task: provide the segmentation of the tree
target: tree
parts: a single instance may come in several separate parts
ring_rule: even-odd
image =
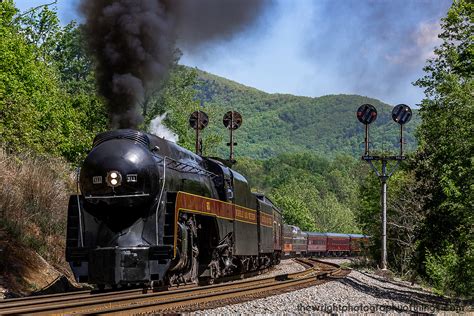
[[[44,5],[30,10],[16,17],[14,21],[19,26],[22,33],[28,44],[34,45],[36,47],[35,52],[37,58],[43,61],[49,61],[53,52],[57,47],[58,35],[61,29],[56,11],[50,10],[49,5]]]
[[[177,51],[174,63],[171,68],[170,74],[161,87],[151,93],[143,106],[145,117],[145,125],[149,125],[150,121],[157,116],[168,113],[164,123],[168,127],[179,136],[179,144],[187,149],[194,150],[195,144],[194,131],[189,126],[188,120],[191,113],[197,110],[204,110],[210,117],[216,110],[212,108],[204,108],[200,107],[200,103],[196,98],[196,92],[194,88],[197,78],[197,74],[195,70],[177,64],[181,53]],[[203,153],[206,155],[213,155],[215,147],[223,139],[215,133],[207,130],[203,134]]]
[[[442,21],[441,46],[435,49],[435,57],[429,60],[424,68],[426,75],[414,84],[425,89],[426,99],[423,100],[420,111],[422,123],[418,131],[419,147],[415,169],[417,180],[421,182],[419,195],[427,197],[422,206],[426,217],[420,229],[417,262],[420,272],[427,276],[445,292],[472,295],[471,291],[474,286],[474,238],[473,234],[474,224],[474,123],[474,92],[473,88],[474,60],[474,3],[466,0],[456,0]],[[446,257],[456,256],[455,265],[448,270],[442,268]],[[451,275],[444,284],[437,281],[442,273]]]
[[[20,152],[26,149],[32,149],[37,152],[66,157],[69,161],[78,162],[85,156],[85,150],[91,145],[95,132],[105,129],[104,116],[100,114],[101,102],[95,96],[94,91],[78,94],[68,93],[60,79],[60,68],[51,55],[54,50],[50,47],[56,45],[60,38],[58,21],[54,12],[44,8],[45,14],[31,14],[29,19],[19,18],[12,0],[0,2],[0,70],[0,136],[1,142],[9,151]],[[40,21],[31,17],[37,17]]]
[[[356,209],[358,192],[355,174],[358,162],[349,156],[339,156],[332,162],[323,157],[307,152],[288,153],[263,161],[241,158],[235,167],[246,176],[255,191],[263,192],[269,195],[274,203],[282,210],[286,223],[298,226],[305,230],[325,232],[356,233],[360,231],[353,213]]]
[[[312,215],[311,208],[311,204],[307,201],[317,199],[317,191],[315,191],[310,183],[303,183],[299,181],[293,180],[274,190],[271,196],[272,200],[282,209],[284,221],[289,224],[298,226],[305,231],[316,231],[315,221]]]
[[[95,93],[95,76],[93,68],[93,62],[87,52],[83,28],[73,21],[58,31],[56,37],[56,44],[50,53],[50,57],[54,62],[56,67],[60,73],[60,79],[63,84],[70,93]]]

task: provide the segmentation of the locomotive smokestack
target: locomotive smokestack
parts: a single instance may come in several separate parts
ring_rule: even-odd
[[[255,21],[267,4],[267,0],[112,0],[82,0],[80,7],[86,21],[85,29],[89,48],[95,58],[97,82],[100,94],[106,99],[111,128],[135,128],[143,121],[141,106],[147,90],[157,85],[165,78],[172,60],[176,42],[189,50],[199,48],[206,43],[229,39]]]

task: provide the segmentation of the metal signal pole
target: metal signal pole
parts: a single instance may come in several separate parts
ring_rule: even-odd
[[[224,115],[223,119],[223,123],[225,127],[229,129],[230,133],[230,142],[226,144],[230,147],[229,159],[229,163],[232,164],[236,163],[234,155],[234,147],[238,144],[234,142],[234,131],[240,127],[243,121],[242,117],[240,113],[235,111],[229,111]]]
[[[381,204],[382,222],[381,228],[382,232],[381,263],[381,270],[387,270],[387,181],[396,170],[398,168],[400,161],[407,159],[403,154],[403,125],[411,119],[412,113],[410,108],[406,105],[400,104],[395,107],[392,112],[392,119],[400,125],[400,149],[399,156],[371,156],[369,152],[369,138],[368,125],[375,121],[377,117],[377,111],[373,105],[365,104],[360,106],[357,112],[357,117],[361,123],[365,124],[365,150],[361,160],[366,160],[379,178],[381,183],[381,196],[380,200]],[[387,167],[387,163],[392,160],[398,162],[388,174]],[[381,161],[382,165],[381,172],[374,166],[373,161]]]
[[[406,158],[402,156],[391,156],[387,157],[381,156],[373,156],[365,155],[361,157],[371,166],[380,180],[381,186],[381,199],[380,197],[382,219],[381,223],[382,237],[381,244],[382,242],[381,253],[381,269],[386,271],[387,267],[387,184],[388,180],[398,167],[401,160],[405,160]],[[394,160],[398,162],[388,174],[387,172],[387,165],[389,160]],[[374,165],[372,161],[381,161],[382,164],[381,173]]]
[[[230,128],[229,127],[230,135],[230,150],[229,161],[232,162],[234,161],[234,129]],[[231,115],[231,119],[230,126],[234,126],[234,115]]]
[[[381,203],[382,207],[382,249],[381,266],[383,270],[387,269],[387,182],[388,178],[386,175],[386,170],[387,160],[382,160],[382,174],[380,178],[381,182],[382,191],[381,193],[382,199]],[[398,168],[398,162],[396,166]]]
[[[202,147],[201,130],[208,126],[209,120],[208,116],[205,112],[201,111],[195,111],[190,115],[189,120],[189,124],[191,128],[195,129],[195,151],[197,155],[202,155]]]
[[[197,155],[201,155],[200,140],[200,129],[199,127],[195,129],[195,134],[196,132],[195,139],[195,152]],[[198,126],[201,118],[201,111],[197,111],[197,118]]]

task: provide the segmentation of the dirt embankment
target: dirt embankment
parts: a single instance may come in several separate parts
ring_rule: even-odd
[[[8,239],[4,231],[0,233],[0,298],[6,298],[31,295],[34,294],[47,294],[74,290],[78,286],[71,283],[72,277],[67,267],[55,267],[49,263],[33,250]]]
[[[64,258],[66,220],[68,197],[74,187],[74,172],[69,164],[60,159],[30,153],[16,154],[9,154],[0,148],[0,205],[0,296],[22,296],[41,291],[59,291],[63,289],[68,289],[71,285],[67,279],[72,279],[68,266]]]

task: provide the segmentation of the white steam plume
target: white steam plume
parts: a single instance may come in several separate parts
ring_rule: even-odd
[[[165,114],[159,115],[152,120],[151,120],[149,128],[150,133],[163,138],[172,142],[177,143],[179,139],[178,135],[174,133],[165,126],[163,122],[165,120],[167,113],[163,113]]]

